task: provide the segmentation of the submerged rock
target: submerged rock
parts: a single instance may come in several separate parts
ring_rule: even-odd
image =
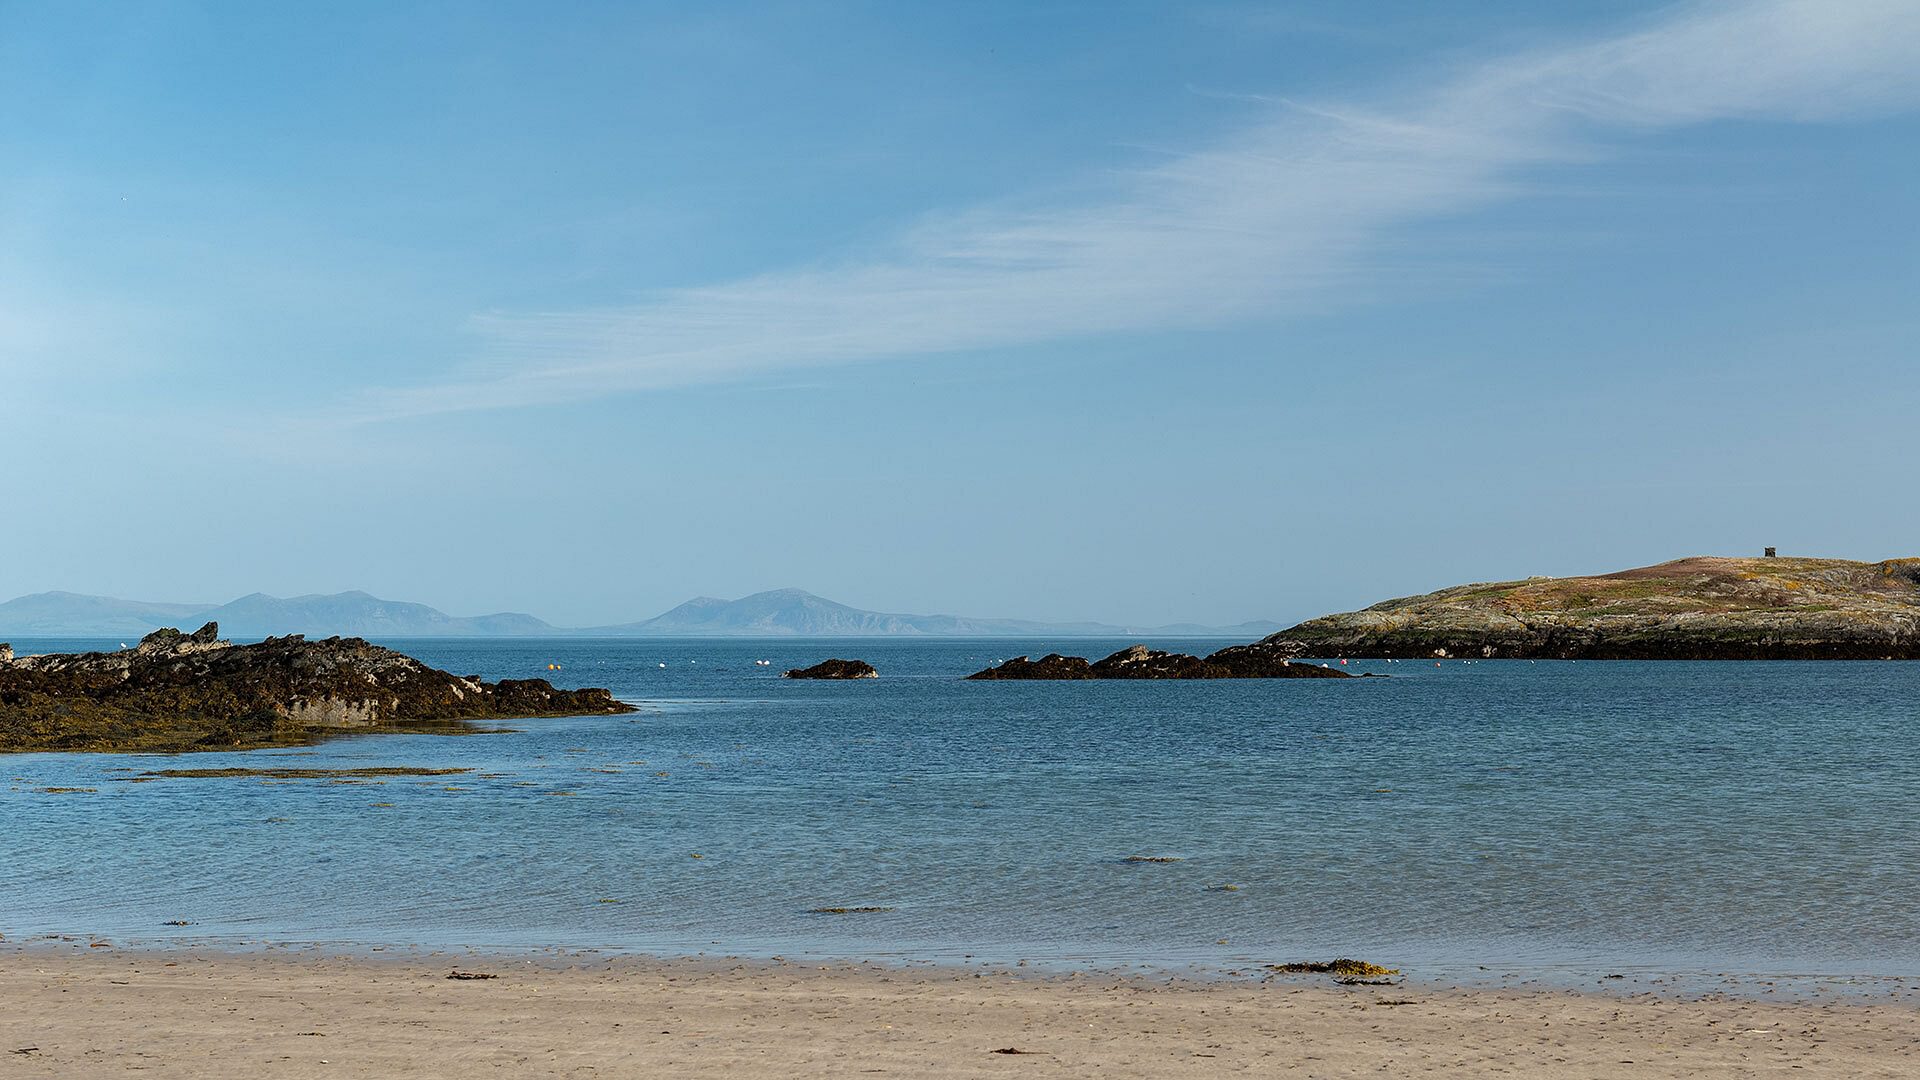
[[[167,778],[205,778],[210,779],[255,778],[283,780],[298,779],[328,779],[444,776],[471,773],[471,768],[381,767],[337,768],[281,768],[230,767],[201,769],[197,768],[156,770],[140,773],[137,777],[128,778],[128,782]]]
[[[218,626],[210,622],[191,635],[172,629],[154,631],[133,648],[113,652],[26,656],[0,661],[0,751],[48,750],[161,751],[230,749],[306,743],[337,733],[515,718],[634,712],[604,689],[561,690],[542,679],[486,681],[440,671],[406,655],[351,637],[310,642],[297,635],[242,646],[218,639]]]
[[[861,660],[836,659],[827,660],[807,668],[787,670],[782,677],[790,679],[857,679],[878,677],[878,673],[872,666]]]
[[[1271,678],[1351,678],[1351,673],[1317,665],[1291,662],[1293,651],[1257,643],[1222,649],[1204,658],[1134,645],[1091,663],[1084,658],[1050,654],[1036,661],[1021,655],[967,677],[976,680],[1166,679]]]

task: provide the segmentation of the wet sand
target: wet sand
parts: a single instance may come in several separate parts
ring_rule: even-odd
[[[360,957],[0,947],[0,1077],[650,1077],[1115,1077],[1249,1075],[1335,1077],[1430,1073],[1543,1077],[1809,1076],[1906,1077],[1920,1075],[1920,1007],[1910,1003],[1775,1001],[1527,990],[1446,989],[1413,985],[1346,987],[1315,980],[1193,981],[1157,977],[692,960],[385,959]],[[453,969],[499,975],[487,980],[449,980]]]

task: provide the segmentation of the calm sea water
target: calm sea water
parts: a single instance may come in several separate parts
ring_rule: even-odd
[[[100,934],[122,942],[310,941],[344,945],[624,948],[643,951],[1177,963],[1358,955],[1426,969],[1512,967],[1920,974],[1920,663],[1354,663],[1394,679],[1115,683],[967,683],[959,677],[996,659],[1066,643],[894,642],[417,642],[393,643],[438,666],[491,678],[556,674],[562,684],[607,686],[646,709],[634,716],[520,722],[512,735],[357,737],[310,748],[186,756],[17,755],[0,758],[0,931],[13,941],[48,933]],[[147,768],[231,766],[458,766],[474,773],[367,784],[188,779],[121,783]],[[855,683],[781,681],[779,671],[837,655],[869,659],[884,677]],[[881,906],[890,912],[837,916],[806,913],[819,906]],[[1098,656],[1126,643],[1092,641],[1069,649]],[[1132,855],[1178,857],[1179,863],[1126,864]]]

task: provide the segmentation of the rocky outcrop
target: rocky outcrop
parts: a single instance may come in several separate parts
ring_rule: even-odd
[[[1350,673],[1314,664],[1295,663],[1287,650],[1257,643],[1222,649],[1204,658],[1134,645],[1091,663],[1084,658],[1049,654],[1036,661],[1021,655],[967,677],[974,680],[1176,679],[1265,678],[1350,678]]]
[[[1262,645],[1294,655],[1390,658],[1498,658],[1755,660],[1920,659],[1920,558],[1871,563],[1809,558],[1720,558],[1698,557],[1602,575],[1466,585],[1378,604],[1364,610],[1314,619],[1264,639]]]
[[[1006,660],[998,665],[970,675],[969,680],[1081,680],[1094,678],[1089,661],[1083,657],[1071,657],[1052,652],[1035,661],[1023,655]]]
[[[240,748],[305,743],[336,733],[534,717],[633,712],[604,689],[561,690],[542,679],[488,681],[439,671],[403,654],[352,637],[310,641],[296,635],[237,646],[219,639],[217,624],[209,623],[191,635],[170,629],[155,631],[133,648],[109,653],[56,654],[10,658],[0,663],[0,750],[179,750]]]
[[[861,660],[836,659],[827,660],[807,668],[787,670],[782,677],[790,679],[861,679],[878,677],[878,673],[872,666]]]

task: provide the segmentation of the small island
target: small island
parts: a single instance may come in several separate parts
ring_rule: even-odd
[[[604,689],[560,690],[543,679],[485,681],[476,676],[456,676],[355,637],[308,641],[297,634],[242,646],[219,639],[217,624],[209,623],[190,635],[171,628],[154,631],[132,648],[119,651],[15,657],[10,646],[0,645],[0,751],[180,751],[242,749],[304,744],[342,733],[400,730],[467,730],[470,721],[626,713],[636,711]]]
[[[865,679],[878,677],[878,671],[865,661],[834,658],[824,661],[811,667],[791,669],[784,672],[783,677],[789,679]]]
[[[1083,657],[1049,654],[1036,661],[1022,655],[968,676],[970,680],[1196,679],[1244,678],[1352,678],[1351,673],[1316,664],[1292,662],[1294,654],[1283,648],[1258,643],[1227,647],[1203,658],[1135,645],[1092,663]]]
[[[1776,556],[1749,558],[1693,557],[1608,574],[1463,585],[1307,621],[1264,639],[1261,644],[1297,655],[1408,659],[1495,658],[1732,660],[1920,660],[1920,559],[1906,558],[1874,562]]]

